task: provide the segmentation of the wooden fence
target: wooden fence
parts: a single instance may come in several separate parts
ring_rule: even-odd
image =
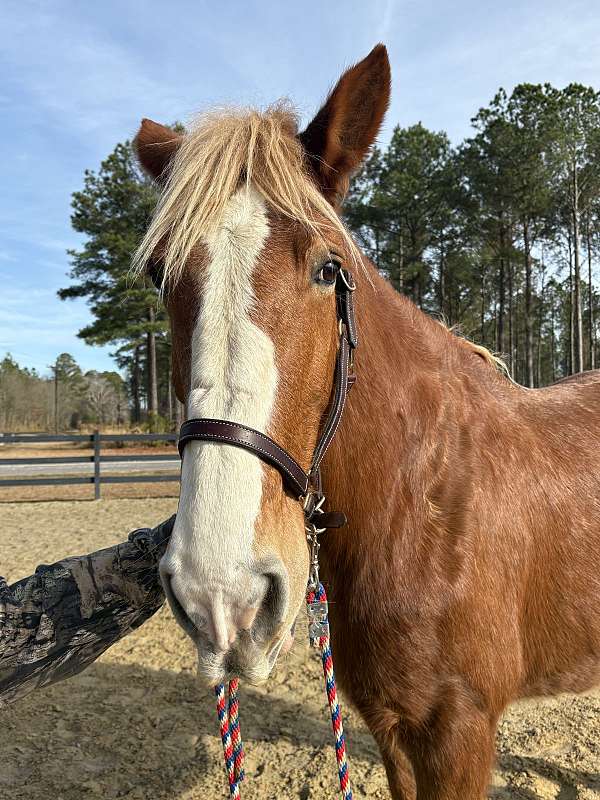
[[[109,483],[141,483],[171,481],[179,481],[179,469],[178,454],[175,448],[173,454],[109,455],[102,455],[102,445],[108,442],[119,443],[177,442],[177,434],[106,434],[95,431],[91,434],[28,434],[0,433],[0,455],[2,445],[68,442],[83,444],[92,449],[92,455],[72,456],[36,457],[0,458],[0,467],[20,465],[64,465],[68,471],[68,465],[81,464],[93,464],[93,474],[84,476],[67,476],[53,477],[49,476],[12,478],[0,477],[0,488],[12,486],[94,484],[94,499],[101,498],[101,485]],[[102,466],[112,463],[141,462],[168,462],[173,461],[174,472],[159,474],[112,475],[103,473]]]

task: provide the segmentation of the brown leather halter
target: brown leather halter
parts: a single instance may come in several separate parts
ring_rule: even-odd
[[[341,527],[347,521],[343,513],[323,511],[324,498],[321,486],[320,465],[338,428],[344,409],[348,392],[355,381],[353,370],[353,353],[358,343],[353,302],[354,283],[350,272],[340,268],[337,275],[335,288],[339,338],[331,400],[322,430],[314,452],[309,472],[305,472],[293,457],[266,434],[238,423],[225,420],[205,418],[189,419],[182,424],[178,444],[179,452],[183,460],[185,445],[194,440],[220,442],[248,450],[279,471],[288,490],[303,503],[307,535],[311,548],[311,572],[309,584],[318,583],[318,534],[330,527]]]

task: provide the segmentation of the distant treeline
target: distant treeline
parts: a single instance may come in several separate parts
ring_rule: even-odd
[[[375,150],[353,183],[345,207],[346,220],[363,247],[396,288],[473,339],[504,356],[516,379],[529,386],[543,385],[572,372],[594,367],[598,363],[595,267],[600,245],[600,95],[591,88],[573,84],[560,91],[549,85],[522,84],[509,95],[502,90],[472,119],[473,135],[454,148],[444,132],[432,132],[420,124],[407,128],[395,127],[389,146]],[[139,171],[129,141],[116,146],[97,172],[86,171],[82,190],[73,194],[72,225],[86,237],[83,248],[72,252],[71,284],[59,292],[60,298],[86,297],[95,319],[77,334],[89,344],[114,344],[116,361],[127,376],[127,406],[134,425],[147,418],[149,427],[179,420],[182,409],[173,397],[170,367],[171,346],[166,314],[150,281],[142,277],[133,282],[129,273],[131,257],[147,225],[157,199],[157,188]]]
[[[129,399],[125,384],[119,373],[89,371],[84,374],[71,355],[64,353],[59,356],[54,364],[52,377],[42,377],[35,370],[20,366],[8,353],[0,362],[0,431],[8,432],[29,431],[62,431],[79,428],[84,425],[113,426],[128,425],[130,416]]]

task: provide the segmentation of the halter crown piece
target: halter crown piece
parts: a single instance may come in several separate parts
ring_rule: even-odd
[[[344,800],[349,800],[353,797],[349,779],[341,710],[338,702],[330,643],[327,597],[319,578],[319,535],[329,528],[342,527],[346,522],[345,514],[338,512],[328,512],[323,509],[325,499],[321,485],[320,465],[337,430],[345,407],[347,395],[355,380],[353,372],[353,353],[358,344],[353,301],[354,284],[351,273],[340,268],[337,275],[335,290],[339,337],[332,392],[328,411],[313,456],[309,471],[305,472],[295,459],[267,435],[241,424],[225,420],[204,418],[186,420],[181,427],[177,448],[183,459],[186,443],[195,440],[220,442],[248,450],[279,471],[286,487],[303,505],[306,535],[310,553],[310,564],[306,597],[310,643],[320,649],[333,730],[341,793]],[[244,754],[239,723],[238,678],[229,681],[227,697],[224,684],[216,685],[217,709],[231,798],[240,798],[240,784],[244,778],[243,763]]]

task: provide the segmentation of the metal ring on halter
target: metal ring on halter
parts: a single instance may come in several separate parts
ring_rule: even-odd
[[[349,282],[347,276],[350,274],[345,270],[343,269],[338,272],[339,276],[346,287],[350,292],[354,292],[356,289],[356,285],[354,281],[351,283]]]
[[[321,494],[319,499],[312,507],[309,512],[309,504],[313,497],[318,496],[316,492],[310,491],[303,497],[303,509],[308,516],[310,516],[316,512],[323,514],[322,507],[325,501],[325,495]]]

